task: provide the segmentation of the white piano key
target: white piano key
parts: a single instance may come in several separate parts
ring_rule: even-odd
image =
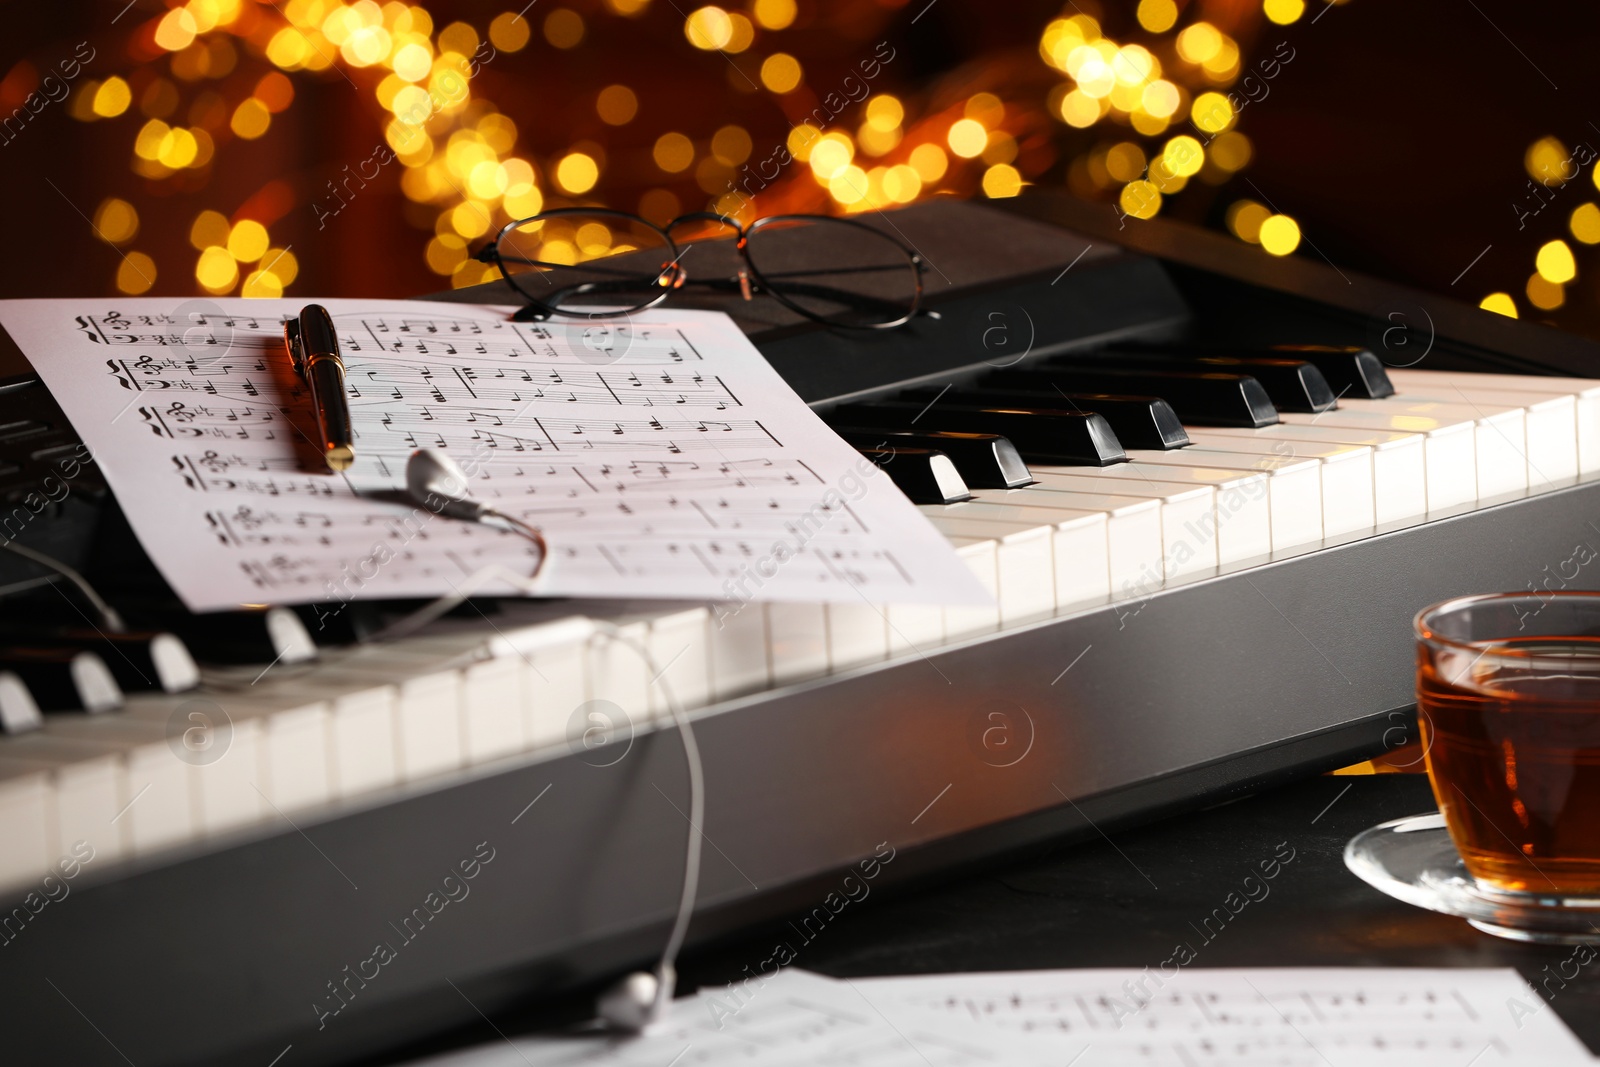
[[[993,605],[964,605],[943,607],[945,640],[955,640],[979,634],[994,633],[1000,626],[999,603],[998,542],[989,536],[972,537],[946,534],[956,552],[995,599]]]
[[[400,778],[404,781],[414,781],[455,770],[465,763],[463,743],[463,692],[461,671],[449,668],[398,681],[396,702],[396,730]]]
[[[827,674],[828,656],[826,621],[823,605],[819,603],[770,602],[762,605],[766,614],[773,684],[782,685]]]
[[[713,698],[720,702],[763,690],[772,685],[768,649],[767,616],[761,603],[732,601],[713,604],[710,626],[710,657]]]
[[[1245,471],[1261,471],[1268,476],[1271,549],[1278,551],[1322,540],[1321,490],[1321,465],[1319,461],[1280,456],[1250,457],[1234,453],[1185,448],[1178,450],[1128,450],[1130,465],[1142,468],[1145,473],[1155,477],[1174,467],[1195,467]]]
[[[1425,517],[1428,510],[1427,497],[1425,436],[1421,434],[1318,425],[1280,424],[1258,429],[1207,427],[1198,429],[1213,440],[1224,437],[1262,441],[1268,444],[1284,441],[1314,445],[1343,444],[1366,446],[1372,449],[1372,470],[1374,497],[1374,521],[1379,524]]]
[[[1400,396],[1375,400],[1345,400],[1341,406],[1353,412],[1369,411],[1402,416],[1418,416],[1441,419],[1464,418],[1473,420],[1475,428],[1476,495],[1481,500],[1526,490],[1528,483],[1525,416],[1521,408],[1489,403],[1450,403],[1428,400],[1410,400]]]
[[[1198,486],[1210,486],[1215,490],[1214,512],[1193,526],[1186,526],[1179,545],[1203,554],[1214,543],[1219,565],[1228,565],[1265,556],[1272,552],[1270,497],[1267,473],[1205,468],[1153,468],[1126,463],[1104,468],[1076,467],[1030,467],[1040,480],[1051,477],[1093,480],[1093,489],[1110,493],[1148,496]]]
[[[887,619],[881,606],[865,602],[855,603],[830,602],[824,605],[827,626],[830,670],[836,672],[886,659],[888,655],[888,640]]]
[[[1376,499],[1373,470],[1373,448],[1362,445],[1295,442],[1283,439],[1255,439],[1211,434],[1202,429],[1190,429],[1193,447],[1185,450],[1200,454],[1216,451],[1229,451],[1244,454],[1316,459],[1321,462],[1323,536],[1330,537],[1369,529],[1375,525]]]
[[[945,639],[943,609],[936,605],[912,604],[890,604],[885,606],[890,656],[926,654],[937,648]]]
[[[190,765],[178,759],[169,746],[165,726],[153,721],[131,718],[125,714],[90,716],[49,716],[42,729],[45,736],[84,739],[119,748],[124,771],[122,805],[107,827],[107,833],[120,830],[125,847],[134,855],[141,855],[194,838],[199,832],[198,804]]]
[[[1600,381],[1580,378],[1403,369],[1390,369],[1388,373],[1399,394],[1404,395],[1413,388],[1431,389],[1441,382],[1456,384],[1467,390],[1490,396],[1497,390],[1510,389],[1546,395],[1571,395],[1576,402],[1579,472],[1585,474],[1600,471]]]
[[[195,747],[194,758],[185,761],[190,766],[191,790],[198,827],[203,833],[217,833],[259,821],[265,813],[265,801],[256,784],[262,776],[263,742],[263,719],[249,714],[229,714],[226,728],[217,720],[209,698],[203,702],[181,694],[148,694],[127,702],[117,716],[125,722],[145,721],[170,740],[175,736],[180,740],[190,731],[202,747]],[[224,745],[219,754],[209,745]]]
[[[467,764],[477,764],[522,751],[526,747],[525,718],[522,705],[525,691],[524,674],[527,668],[519,657],[507,656],[470,664],[462,670],[462,751]]]
[[[567,744],[569,727],[574,713],[587,699],[585,673],[589,636],[594,627],[590,624],[584,628],[582,638],[570,627],[554,628],[546,634],[547,643],[532,645],[525,643],[518,656],[528,668],[523,672],[525,733],[530,749]]]
[[[652,657],[681,707],[687,710],[702,707],[708,703],[711,689],[709,659],[709,612],[702,606],[653,617],[649,622],[648,647]],[[668,707],[658,681],[650,686],[650,709],[659,717],[668,713]]]
[[[50,773],[35,763],[0,759],[0,886],[11,888],[42,877],[56,858],[52,851],[54,837],[50,825]],[[0,913],[0,922],[7,922],[0,940],[1,944],[16,936],[20,928],[13,925],[8,912]]]
[[[1504,384],[1488,387],[1433,379],[1404,390],[1403,399],[1410,401],[1425,400],[1464,405],[1477,412],[1490,405],[1521,408],[1525,417],[1525,441],[1529,488],[1542,489],[1569,482],[1577,476],[1579,467],[1579,437],[1577,397],[1570,394],[1557,395],[1520,389]]]
[[[609,701],[621,709],[632,724],[640,725],[648,721],[650,716],[650,670],[633,645],[647,647],[648,622],[637,620],[614,623],[628,640],[620,642],[604,631],[595,633],[586,645],[586,675],[588,699]]]
[[[1104,598],[1111,591],[1105,514],[1067,509],[1019,509],[977,503],[920,507],[947,537],[989,538],[995,542],[999,621],[1003,625],[1046,614],[1058,607]]]
[[[1428,511],[1433,512],[1474,503],[1477,499],[1476,423],[1473,419],[1447,416],[1439,417],[1361,411],[1343,407],[1318,414],[1280,413],[1280,422],[1297,427],[1326,427],[1419,434],[1424,437],[1425,487]]]
[[[1216,490],[1212,485],[1173,486],[1160,490],[1152,489],[1153,484],[1142,479],[1134,479],[1146,493],[1116,487],[1121,484],[1112,480],[1077,479],[1069,475],[1041,474],[1035,472],[1037,480],[1032,489],[1068,494],[1077,501],[1067,506],[1088,507],[1089,502],[1103,498],[1140,501],[1153,499],[1161,506],[1162,560],[1163,576],[1168,579],[1191,574],[1209,573],[1218,566],[1217,539],[1209,536],[1200,544],[1190,531],[1215,522]]]
[[[975,503],[955,505],[952,514],[961,514],[965,508],[979,515],[978,505],[992,505],[992,509],[982,513],[995,518],[1033,519],[1032,513],[1008,512],[999,509],[1025,507],[1042,514],[1058,512],[1062,518],[1051,521],[1077,520],[1085,513],[1103,513],[1106,518],[1108,575],[1113,599],[1128,599],[1147,595],[1163,581],[1161,506],[1160,501],[1132,499],[1105,494],[1074,494],[1030,487],[1006,491],[985,491],[975,494]]]
[[[117,746],[34,734],[0,746],[0,761],[26,763],[49,771],[52,809],[49,828],[51,833],[49,852],[53,856],[65,855],[78,840],[91,843],[99,859],[114,860],[124,852],[122,831],[110,822],[122,807],[124,790],[121,751]]]

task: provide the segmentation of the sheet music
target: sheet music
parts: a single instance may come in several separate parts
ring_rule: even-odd
[[[443,518],[400,498],[406,459],[415,448],[444,448],[470,475],[472,495],[543,530],[551,555],[535,587],[546,595],[981,604],[989,598],[944,540],[884,476],[826,429],[724,314],[663,310],[612,322],[513,324],[509,308],[412,301],[328,300],[345,358],[357,461],[343,476],[327,472],[313,446],[314,418],[307,393],[284,355],[282,325],[305,301],[128,299],[0,301],[0,321],[40,374],[96,457],[146,550],[190,608],[445,594],[490,563],[526,575],[531,546],[512,532]],[[480,591],[514,592],[504,581]]]
[[[1209,1067],[1460,1067],[1490,1064],[1562,1065],[1595,1062],[1540,996],[1511,969],[1179,969],[1164,979],[1154,966],[1145,970],[1068,970],[938,975],[854,980],[853,987],[897,1023],[934,1012],[982,1031],[1030,1035],[1058,1047],[1061,1064],[1073,1059],[1075,1067]]]
[[[494,1040],[481,1046],[414,1063],[411,1067],[729,1067],[1060,1067],[1049,1047],[1021,1036],[987,1033],[929,1014],[916,1020],[889,1022],[847,984],[788,969],[745,996],[742,1005],[724,990],[710,989],[672,1004],[667,1018],[647,1035],[628,1037],[601,1034],[527,1037]]]

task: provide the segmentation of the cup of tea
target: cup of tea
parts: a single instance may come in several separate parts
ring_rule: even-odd
[[[1600,593],[1560,592],[1465,596],[1429,606],[1415,616],[1418,718],[1429,778],[1448,834],[1473,883],[1490,900],[1540,902],[1546,907],[1592,907],[1600,896]]]

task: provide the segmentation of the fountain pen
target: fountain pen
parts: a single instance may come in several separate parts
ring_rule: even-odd
[[[294,370],[306,382],[315,411],[320,446],[329,469],[336,472],[346,470],[354,460],[350,414],[345,387],[345,373],[331,316],[322,305],[310,304],[303,309],[298,319],[290,319],[285,324],[285,342]]]

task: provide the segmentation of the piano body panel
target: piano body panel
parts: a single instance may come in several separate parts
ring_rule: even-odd
[[[1600,508],[1600,479],[1161,591],[1149,597],[1033,623],[997,642],[982,639],[730,702],[695,716],[707,769],[708,801],[701,906],[690,937],[700,943],[744,924],[818,906],[846,869],[885,843],[895,849],[873,891],[1050,839],[1089,838],[1158,811],[1226,798],[1289,775],[1336,766],[1412,740],[1410,614],[1430,601],[1485,588],[1523,588],[1568,555]],[[0,1002],[31,1025],[8,1029],[8,1063],[113,1062],[105,1044],[40,976],[47,976],[138,1064],[268,1060],[292,1042],[297,1063],[328,1063],[477,1019],[586,982],[657,952],[676,898],[684,842],[686,773],[675,733],[644,732],[614,765],[565,749],[513,759],[394,799],[298,817],[292,827],[96,880],[93,866],[2,951]],[[318,1029],[315,1005],[337,1006],[326,985],[349,977],[386,940],[397,956]],[[398,926],[429,897],[468,887],[406,942]],[[495,855],[468,881],[457,870],[484,842]],[[1006,745],[983,737],[1005,713]],[[1240,651],[1249,649],[1260,670],[1240,671]]]

